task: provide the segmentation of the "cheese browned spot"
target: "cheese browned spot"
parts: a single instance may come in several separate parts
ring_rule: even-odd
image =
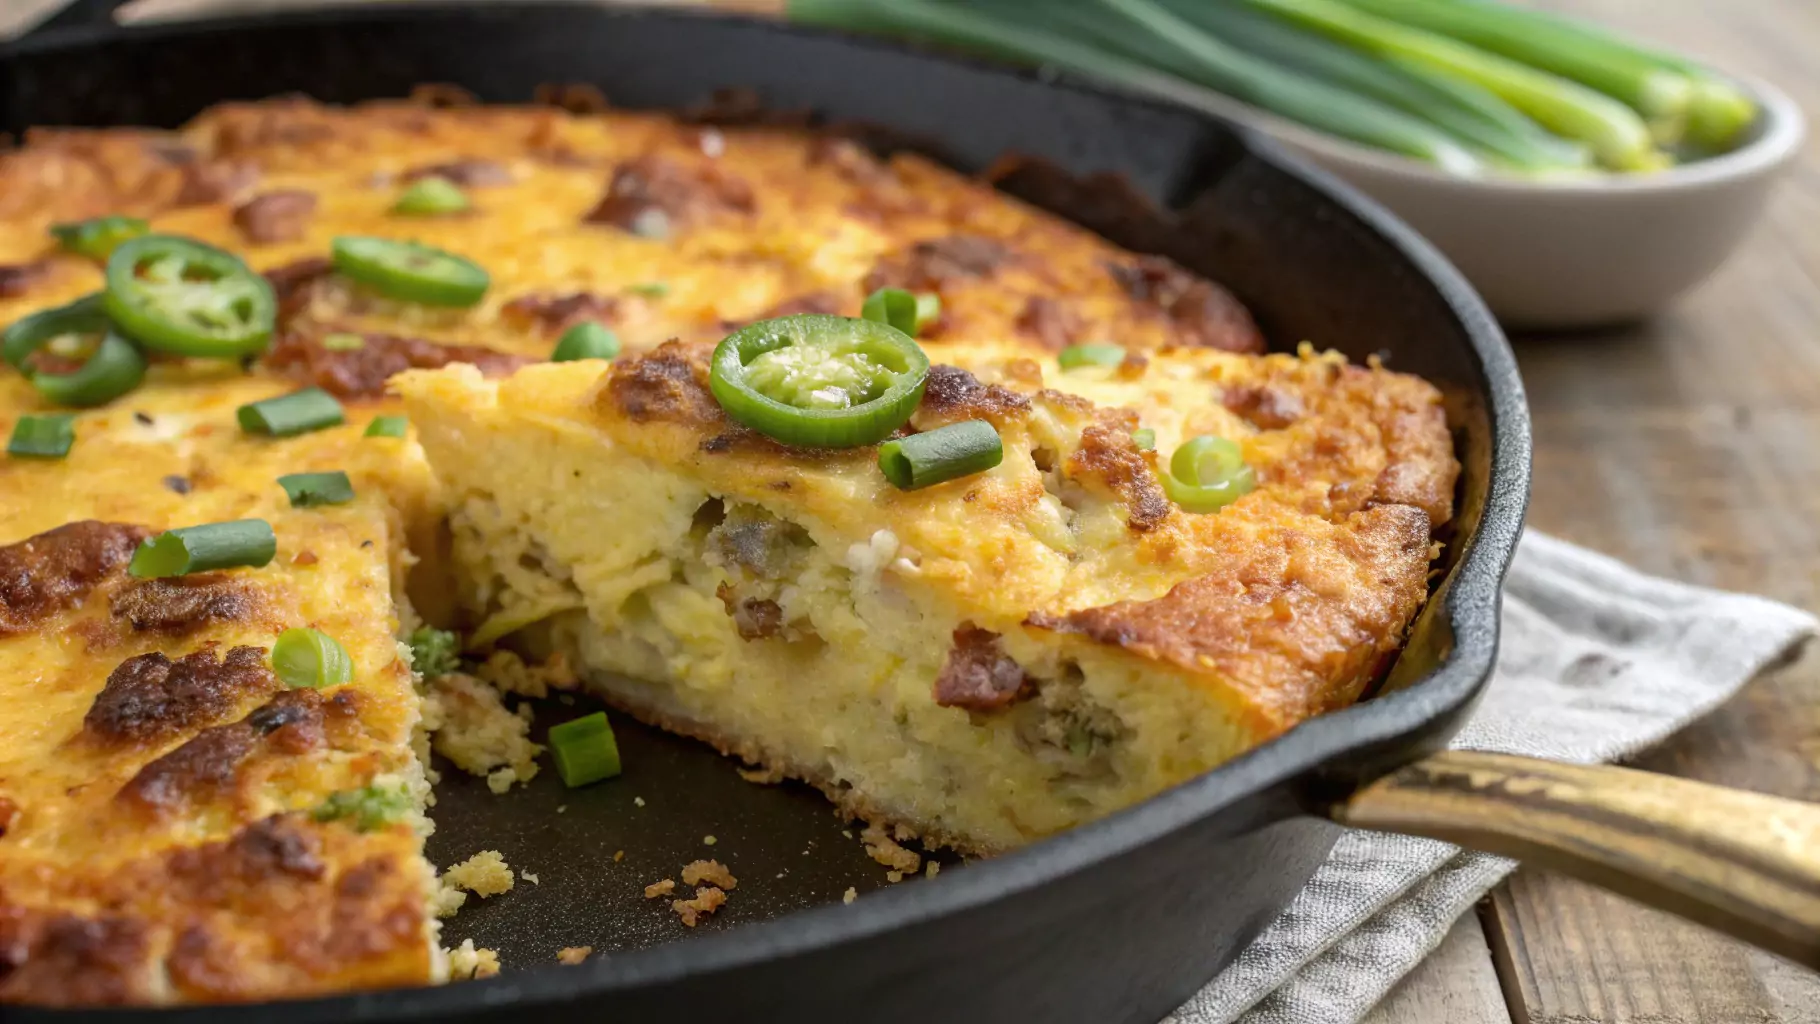
[[[622,414],[634,422],[662,421],[687,425],[710,426],[726,424],[727,419],[707,386],[707,356],[711,347],[670,341],[654,350],[625,358],[615,363],[605,394]]]
[[[1288,427],[1305,414],[1303,403],[1297,395],[1272,384],[1253,384],[1230,387],[1223,392],[1222,403],[1227,409],[1260,429],[1275,430]]]
[[[1148,304],[1167,318],[1171,325],[1176,344],[1244,353],[1262,353],[1265,349],[1264,339],[1244,306],[1226,290],[1193,274],[1162,256],[1139,256],[1130,264],[1106,262],[1106,269],[1132,299]]]
[[[1030,400],[1023,395],[998,385],[985,385],[967,370],[943,364],[930,366],[923,395],[915,420],[919,428],[970,419],[986,419],[1001,427],[1009,420],[1026,415],[1030,409]]]
[[[314,689],[294,689],[280,693],[236,723],[206,729],[174,750],[143,767],[120,791],[119,798],[153,811],[175,813],[232,788],[244,763],[267,750],[277,755],[301,755],[324,746],[324,699]]]
[[[817,291],[803,294],[786,299],[750,318],[738,320],[722,320],[720,325],[723,332],[729,333],[756,322],[792,315],[810,314],[838,315],[848,308],[848,301],[843,295],[830,291]]]
[[[1044,296],[1030,296],[1015,323],[1018,329],[1050,350],[1059,350],[1074,344],[1081,327],[1080,318],[1070,309],[1054,299]]]
[[[1069,477],[1086,487],[1102,486],[1124,503],[1127,511],[1127,524],[1133,531],[1148,532],[1167,520],[1171,510],[1171,504],[1142,452],[1138,450],[1129,429],[1099,424],[1087,427],[1082,431],[1080,447],[1068,458],[1067,467]]]
[[[974,711],[991,711],[1007,707],[1028,691],[1029,681],[1022,667],[1002,651],[999,634],[979,628],[970,622],[964,622],[952,634],[952,646],[934,683],[933,692],[936,703],[942,706],[963,708]]]
[[[84,733],[108,742],[154,744],[214,722],[238,706],[246,696],[277,689],[277,682],[266,666],[266,651],[257,647],[235,647],[219,660],[212,645],[173,661],[158,651],[127,659],[112,672],[84,718]]]
[[[751,188],[741,179],[715,168],[693,168],[664,157],[648,155],[618,165],[604,197],[584,217],[584,222],[607,224],[632,233],[650,237],[665,237],[672,229],[691,225],[721,213],[750,213],[755,207]]]
[[[210,624],[232,622],[249,622],[259,614],[263,605],[260,592],[243,577],[217,572],[178,577],[147,579],[130,579],[113,594],[111,604],[113,616],[128,623],[134,631],[184,635]]]
[[[381,333],[361,333],[362,345],[357,348],[328,348],[323,341],[329,332],[296,330],[284,332],[265,357],[266,367],[303,383],[315,385],[342,399],[375,398],[383,396],[387,379],[406,369],[432,369],[455,363],[470,363],[489,376],[500,376],[537,360],[478,346],[448,344],[417,338]]]
[[[313,286],[334,273],[333,261],[325,257],[307,257],[264,271],[263,275],[272,286],[277,303],[277,319],[280,326],[307,307]]]
[[[463,159],[418,167],[405,172],[402,180],[409,182],[431,177],[441,178],[459,186],[468,187],[486,187],[510,185],[514,178],[504,165],[494,161],[475,158]]]
[[[981,236],[958,234],[942,238],[917,242],[907,250],[885,257],[865,278],[864,287],[868,292],[882,287],[897,287],[917,292],[940,291],[954,283],[988,277],[1013,257],[1011,251],[1001,242]]]
[[[616,298],[587,292],[575,292],[562,294],[537,293],[520,296],[509,301],[501,308],[502,316],[538,326],[547,333],[557,333],[575,324],[588,321],[610,323],[617,312],[618,304]]]
[[[235,208],[233,218],[235,225],[249,241],[259,245],[294,241],[302,237],[317,206],[316,196],[305,189],[286,189],[263,193],[253,197]]]
[[[88,917],[70,913],[45,913],[14,906],[0,906],[0,1000],[55,1006],[108,1006],[148,1001],[153,990],[146,927],[132,918],[109,913]]]
[[[99,583],[126,564],[139,542],[150,534],[146,529],[134,525],[86,520],[64,525],[0,548],[0,637],[28,632],[56,613],[80,603]]]
[[[231,199],[254,185],[259,176],[257,167],[250,163],[232,160],[212,160],[184,163],[182,184],[173,202],[176,207],[211,204]]]
[[[39,260],[27,263],[0,265],[0,298],[10,298],[26,294],[34,287],[53,273],[53,266],[48,260]]]

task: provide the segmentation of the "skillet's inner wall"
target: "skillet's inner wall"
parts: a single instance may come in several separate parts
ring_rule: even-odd
[[[176,126],[212,103],[296,91],[337,103],[404,94],[420,82],[455,82],[489,101],[522,101],[547,82],[589,82],[623,107],[685,107],[723,86],[751,86],[773,108],[813,109],[830,121],[882,124],[963,170],[982,171],[1008,151],[1040,158],[1003,178],[1004,187],[1137,249],[1161,252],[1231,287],[1249,305],[1279,348],[1306,338],[1359,359],[1383,352],[1392,368],[1425,376],[1456,396],[1465,492],[1457,514],[1468,534],[1484,506],[1491,432],[1480,396],[1488,388],[1469,341],[1436,289],[1388,242],[1329,198],[1251,156],[1246,139],[1186,113],[1070,93],[1002,73],[748,23],[629,15],[600,8],[341,11],[270,19],[221,31],[158,27],[107,38],[73,53],[50,41],[25,45],[0,62],[0,127],[18,133],[32,124]],[[519,799],[496,799],[456,773],[438,808],[431,857],[443,867],[480,849],[499,848],[542,883],[465,910],[447,934],[500,948],[508,965],[547,964],[562,945],[641,945],[675,938],[663,907],[624,898],[694,856],[720,856],[742,877],[740,899],[706,928],[722,928],[837,898],[846,887],[877,888],[883,874],[841,831],[820,797],[790,786],[753,796],[718,757],[691,743],[626,726],[630,786],[585,796],[566,795],[550,772]],[[588,870],[620,849],[629,853],[618,869]],[[556,916],[575,922],[558,935],[549,928]],[[1249,867],[1224,868],[1240,886]]]

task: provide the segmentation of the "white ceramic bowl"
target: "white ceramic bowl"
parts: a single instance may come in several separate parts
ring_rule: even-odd
[[[1348,143],[1243,107],[1222,111],[1276,138],[1284,147],[1378,199],[1426,236],[1464,272],[1508,328],[1569,328],[1598,326],[1636,319],[1655,311],[1717,270],[1758,218],[1774,182],[1799,151],[1805,132],[1803,113],[1788,96],[1766,83],[1745,79],[1763,110],[1746,143],[1730,153],[1651,175],[1602,177],[1564,182],[1532,182],[1506,177],[1468,179],[1450,176],[1426,164]]]

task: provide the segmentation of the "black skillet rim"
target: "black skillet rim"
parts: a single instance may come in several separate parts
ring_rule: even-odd
[[[320,1020],[435,1019],[486,1006],[560,1003],[741,967],[859,940],[1030,890],[1159,839],[1253,794],[1304,777],[1322,777],[1325,766],[1345,756],[1390,751],[1377,770],[1387,770],[1421,751],[1408,749],[1409,738],[1471,706],[1490,677],[1497,650],[1501,584],[1521,532],[1529,494],[1530,420],[1515,357],[1491,313],[1463,277],[1433,246],[1377,203],[1249,128],[1192,110],[1194,116],[1228,124],[1255,158],[1309,185],[1388,242],[1431,284],[1465,331],[1485,379],[1484,401],[1492,435],[1484,509],[1439,599],[1454,634],[1452,650],[1434,670],[1405,688],[1311,720],[1268,744],[1131,808],[1031,846],[945,874],[938,882],[882,891],[853,906],[820,906],[713,935],[655,946],[573,966],[546,965],[460,986],[428,986],[256,1004],[273,1024]],[[231,32],[245,25],[502,15],[508,10],[570,8],[611,17],[737,20],[770,32],[831,37],[849,45],[963,64],[1040,83],[1049,88],[1168,110],[1185,108],[1069,75],[1055,76],[910,44],[710,10],[605,7],[587,0],[522,0],[511,5],[472,3],[359,4],[293,12],[232,15],[132,26],[63,27],[0,44],[0,66],[13,54],[80,49],[123,34],[150,40],[168,34]],[[245,1013],[245,1005],[125,1010],[137,1018],[221,1022]],[[1334,778],[1335,792],[1344,792],[1351,780]]]

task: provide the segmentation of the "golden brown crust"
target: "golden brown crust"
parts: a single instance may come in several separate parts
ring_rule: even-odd
[[[144,579],[129,578],[112,593],[111,614],[135,632],[152,632],[174,637],[187,635],[200,629],[228,623],[249,623],[260,617],[266,606],[262,593],[244,578],[221,572],[210,572],[179,577]]]
[[[0,547],[0,638],[30,631],[55,614],[78,604],[108,577],[124,569],[139,542],[150,534],[144,528],[129,524],[81,521],[60,526],[19,542]]]
[[[752,190],[741,178],[715,165],[692,167],[662,156],[646,155],[617,166],[605,195],[582,219],[589,223],[610,225],[634,234],[659,238],[724,213],[750,213],[755,205]]]
[[[658,421],[690,426],[705,430],[722,430],[732,425],[708,388],[708,359],[713,346],[670,341],[650,352],[624,357],[615,363],[605,394],[620,414],[636,423]]]
[[[1128,528],[1141,533],[1155,529],[1168,519],[1173,507],[1160,485],[1150,463],[1136,447],[1129,425],[1112,427],[1096,424],[1082,430],[1079,449],[1068,459],[1070,475],[1080,483],[1101,485],[1125,505]]]
[[[359,347],[332,347],[324,342],[329,335],[355,332],[312,329],[286,331],[273,345],[265,358],[265,365],[276,372],[306,384],[317,386],[342,399],[376,398],[384,394],[386,380],[403,370],[436,368],[456,363],[473,364],[489,375],[503,375],[533,361],[528,357],[501,352],[480,346],[449,344],[385,333],[357,333]]]
[[[236,647],[220,657],[212,644],[174,661],[157,651],[127,659],[112,672],[84,718],[84,734],[107,743],[158,744],[213,723],[238,707],[246,697],[275,691],[279,683],[267,668],[264,648]]]
[[[205,729],[175,749],[143,767],[121,790],[117,799],[161,814],[176,814],[189,810],[191,805],[233,793],[247,764],[261,759],[308,754],[324,746],[324,700],[316,690],[304,689],[283,691],[237,722]]]
[[[1108,262],[1107,270],[1131,298],[1154,309],[1171,323],[1174,344],[1192,347],[1208,347],[1232,352],[1253,353],[1265,351],[1264,339],[1246,309],[1230,292],[1185,270],[1163,256],[1141,256],[1128,263]]]
[[[1426,595],[1427,557],[1430,533],[1426,514],[1410,506],[1381,506],[1360,512],[1338,525],[1330,538],[1315,538],[1269,523],[1256,523],[1262,535],[1243,535],[1202,574],[1151,600],[1120,602],[1061,615],[1033,614],[1027,624],[1038,628],[1073,633],[1193,672],[1216,674],[1246,696],[1249,706],[1277,731],[1308,717],[1353,702],[1382,657],[1399,646],[1403,630]]]
[[[1001,426],[1030,412],[1030,400],[1023,395],[998,385],[986,385],[968,371],[955,366],[936,364],[930,367],[916,421],[923,428],[966,420],[984,419]]]
[[[281,189],[256,195],[235,208],[232,220],[250,244],[273,244],[298,240],[303,235],[309,219],[316,209],[317,199],[314,193],[301,189]]]

